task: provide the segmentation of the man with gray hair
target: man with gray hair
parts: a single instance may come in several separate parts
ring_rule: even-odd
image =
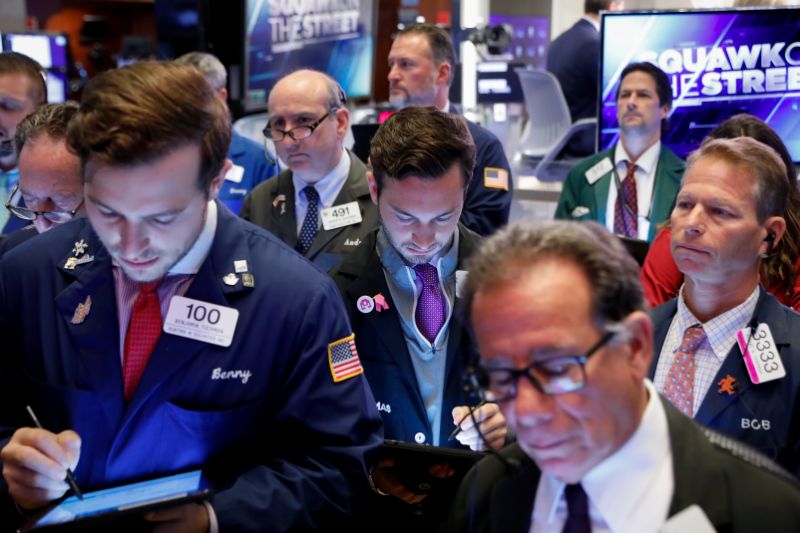
[[[6,209],[17,218],[31,224],[10,234],[0,242],[0,258],[7,251],[34,236],[70,220],[83,209],[83,188],[79,158],[67,148],[66,133],[69,122],[78,110],[78,104],[72,101],[61,104],[44,104],[20,123],[16,129],[15,142],[18,155],[19,181],[12,189],[6,202]]]
[[[772,457],[796,475],[800,468],[800,316],[781,304],[758,283],[762,259],[776,253],[786,253],[779,244],[786,230],[785,212],[789,189],[785,165],[773,149],[753,139],[741,138],[708,140],[688,159],[688,167],[671,216],[671,251],[679,270],[684,274],[684,283],[678,297],[653,310],[656,361],[650,371],[657,389],[688,416],[703,424],[747,443]]]
[[[652,324],[645,310],[636,264],[616,238],[596,223],[553,222],[538,226],[515,225],[489,239],[472,258],[465,290],[465,300],[490,388],[518,442],[483,461],[465,478],[453,508],[451,530],[456,531],[609,531],[624,532],[657,531],[667,522],[678,531],[793,531],[800,528],[800,490],[778,466],[754,452],[740,450],[737,456],[729,439],[701,429],[660,397],[646,376],[652,356]]]
[[[266,229],[323,269],[328,270],[339,264],[344,257],[355,249],[378,224],[377,211],[370,198],[366,166],[357,156],[344,148],[343,141],[349,127],[350,116],[346,105],[346,96],[336,80],[324,73],[312,70],[299,70],[282,77],[271,90],[268,101],[269,119],[264,131],[265,136],[274,141],[278,155],[289,168],[274,179],[260,185],[246,198],[240,214],[244,218]]]
[[[228,153],[228,158],[232,161],[233,165],[226,175],[224,184],[218,198],[236,214],[240,212],[244,198],[258,184],[265,181],[279,173],[280,169],[277,162],[266,159],[264,148],[257,143],[243,136],[232,130],[230,147]],[[174,61],[193,66],[201,72],[213,90],[227,103],[228,97],[226,69],[219,59],[209,53],[199,52],[190,52],[179,57]]]

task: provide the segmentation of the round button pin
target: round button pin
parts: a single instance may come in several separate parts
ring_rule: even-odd
[[[367,295],[365,295],[358,298],[357,303],[357,307],[360,312],[366,314],[371,312],[375,309],[375,304],[373,298]]]
[[[417,432],[414,437],[416,443],[421,444],[425,443],[426,439],[426,438],[425,434],[421,432]]]

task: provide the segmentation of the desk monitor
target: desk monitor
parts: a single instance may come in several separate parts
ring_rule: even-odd
[[[601,22],[601,59],[598,145],[601,150],[612,146],[619,137],[615,95],[620,73],[627,64],[634,61],[651,61],[665,71],[672,83],[673,105],[669,120],[669,131],[661,140],[681,157],[686,157],[716,125],[735,114],[746,112],[761,118],[781,136],[795,162],[800,162],[800,8],[746,8],[742,9],[629,12],[604,13]]]

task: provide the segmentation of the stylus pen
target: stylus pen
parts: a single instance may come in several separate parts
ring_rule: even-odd
[[[66,479],[69,485],[76,496],[81,500],[83,500],[83,495],[77,484],[77,483],[71,470],[68,467],[66,470]],[[27,412],[37,428],[44,429],[31,407],[28,405],[26,408]]]
[[[470,408],[470,410],[458,423],[455,428],[451,433],[448,438],[448,440],[452,440],[462,431],[461,425],[466,419],[473,415],[475,411],[487,403],[487,400],[482,400],[479,404],[474,407]]]

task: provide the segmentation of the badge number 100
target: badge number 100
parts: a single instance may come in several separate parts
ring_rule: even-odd
[[[199,322],[205,321],[215,326],[220,321],[221,315],[219,310],[215,309],[208,310],[205,306],[193,304],[189,304],[186,306],[187,310],[187,319]]]

